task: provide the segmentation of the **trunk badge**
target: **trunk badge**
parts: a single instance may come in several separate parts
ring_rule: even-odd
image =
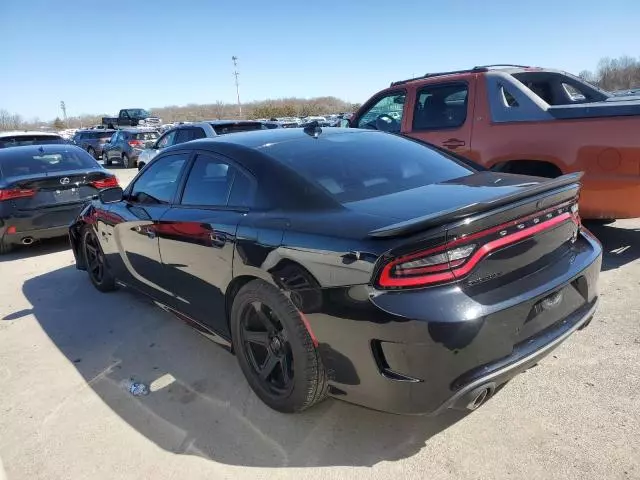
[[[67,177],[65,177],[60,179],[60,184],[65,185],[69,184],[70,183],[70,179]]]

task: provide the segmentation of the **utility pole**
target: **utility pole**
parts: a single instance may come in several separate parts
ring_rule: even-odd
[[[60,101],[60,106],[62,110],[64,119],[65,127],[68,127],[67,121],[67,117],[66,106],[64,101]]]
[[[240,117],[242,117],[242,109],[239,94],[239,86],[238,77],[239,73],[237,70],[237,65],[238,57],[234,56],[232,56],[232,60],[234,64],[234,70],[233,74],[235,78],[235,83],[237,94],[237,98],[239,113]]]

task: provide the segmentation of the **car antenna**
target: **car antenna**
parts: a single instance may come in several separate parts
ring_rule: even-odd
[[[322,130],[318,122],[319,121],[314,120],[308,124],[304,127],[303,132],[317,139],[322,132]]]

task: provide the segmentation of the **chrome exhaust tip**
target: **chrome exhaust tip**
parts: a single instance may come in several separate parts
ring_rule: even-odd
[[[491,390],[488,386],[480,390],[479,392],[475,391],[475,396],[472,397],[470,402],[467,404],[466,409],[472,411],[477,409],[481,406],[490,398],[491,394]]]
[[[33,237],[26,237],[22,239],[21,242],[24,245],[30,245],[35,242],[34,241]]]

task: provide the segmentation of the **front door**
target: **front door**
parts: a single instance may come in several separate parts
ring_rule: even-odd
[[[174,200],[182,172],[186,165],[189,155],[177,153],[163,157],[143,172],[131,187],[125,191],[125,199],[121,202],[113,205],[109,211],[111,226],[100,234],[108,238],[107,243],[111,246],[105,252],[116,277],[154,297],[172,295],[165,287],[163,268],[160,257],[157,227],[159,220],[167,211]]]
[[[254,182],[250,176],[224,158],[211,153],[198,153],[189,173],[179,202],[163,215],[157,228],[161,255],[166,274],[166,288],[175,293],[172,306],[197,321],[206,325],[226,338],[230,338],[225,312],[225,291],[233,276],[232,267],[236,241],[236,230],[247,209],[252,194]]]
[[[435,145],[467,157],[471,148],[471,126],[473,122],[473,106],[467,99],[474,98],[472,93],[473,83],[464,82],[434,83],[425,85],[416,90],[413,108],[413,117],[407,120],[407,130],[402,132],[408,136],[431,143]]]

